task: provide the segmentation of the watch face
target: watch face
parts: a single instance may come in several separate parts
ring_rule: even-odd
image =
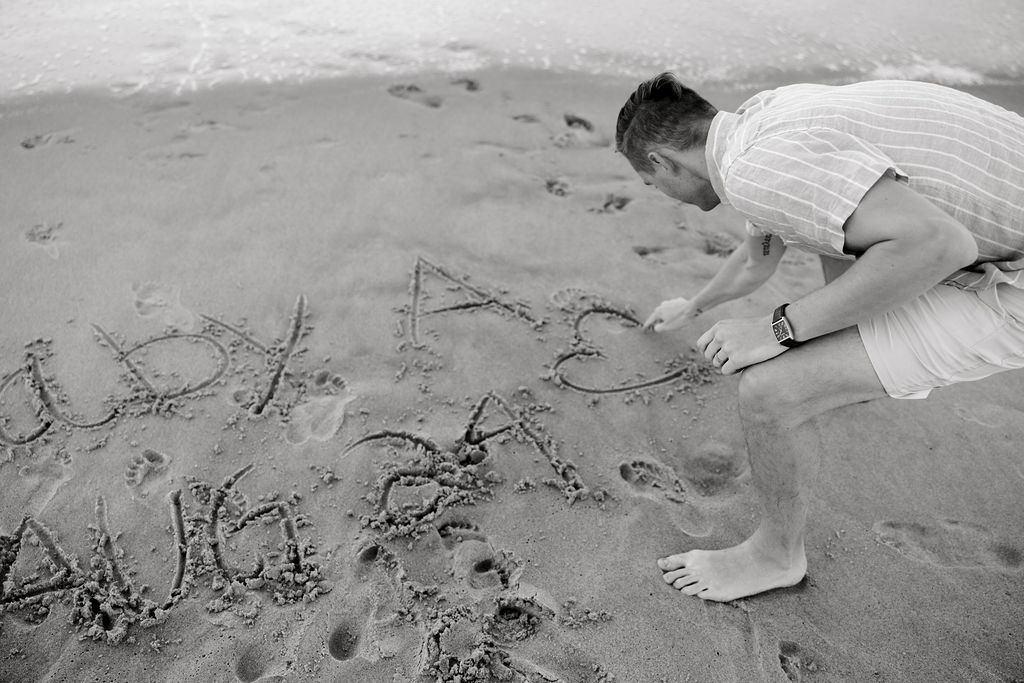
[[[786,319],[780,319],[772,324],[772,329],[775,335],[777,341],[781,342],[791,338],[791,333],[785,320]]]

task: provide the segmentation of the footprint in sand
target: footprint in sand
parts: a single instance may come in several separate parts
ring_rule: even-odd
[[[587,120],[574,114],[566,113],[564,116],[565,124],[572,129],[580,130],[584,130],[588,132],[594,132],[594,126]]]
[[[558,309],[571,314],[576,314],[596,306],[608,305],[608,301],[602,297],[578,287],[566,287],[552,293],[549,297],[549,302]]]
[[[588,680],[586,675],[579,678],[557,674],[538,662],[517,655],[513,647],[549,628],[571,610],[567,602],[565,608],[547,592],[521,580],[522,568],[511,553],[498,549],[476,525],[465,518],[446,515],[447,521],[435,526],[440,543],[434,544],[435,554],[448,558],[448,566],[442,570],[454,579],[446,591],[445,605],[432,613],[427,622],[427,632],[420,648],[420,673],[434,678],[448,670],[463,670],[476,659],[482,636],[486,635],[489,657],[483,662],[490,670],[486,680]],[[560,659],[560,665],[593,673],[596,665],[583,656]],[[427,538],[427,547],[431,547],[428,535],[420,538],[421,545]],[[548,632],[547,638],[558,638],[557,633]],[[406,572],[412,570],[409,562],[404,562]]]
[[[344,378],[327,370],[320,370],[313,375],[312,382],[313,387],[317,390],[328,391],[332,388],[336,389],[340,389],[345,386],[345,382]]]
[[[328,395],[309,398],[303,403],[292,409],[285,435],[286,440],[293,445],[299,445],[309,440],[326,441],[332,438],[343,424],[346,406],[358,397],[347,392],[340,395]]]
[[[631,248],[635,251],[633,252],[642,257],[647,257],[651,255],[655,255],[666,251],[667,247],[661,246],[646,246],[638,245]]]
[[[825,670],[823,659],[819,653],[792,641],[782,640],[779,644],[779,659],[780,665],[788,680],[794,682],[819,680],[825,678]]]
[[[356,618],[349,616],[341,619],[334,627],[330,633],[327,641],[328,651],[334,660],[341,661],[346,661],[356,656],[362,634],[362,626]]]
[[[169,456],[151,449],[145,449],[140,453],[136,453],[132,455],[130,462],[124,473],[124,478],[127,485],[131,487],[141,487],[149,475],[158,476],[167,470],[171,460]]]
[[[684,455],[683,470],[683,477],[701,496],[709,497],[738,492],[739,477],[747,470],[747,459],[743,453],[739,453],[728,444],[712,440],[704,443],[693,453]]]
[[[511,572],[511,568],[506,564],[504,557],[497,553],[487,540],[466,538],[454,548],[453,571],[456,580],[465,583],[472,591],[499,589],[508,585]]]
[[[11,459],[0,462],[0,480],[7,482],[4,497],[6,503],[26,514],[37,514],[46,508],[65,484],[73,478],[74,471],[69,462],[56,457],[46,457],[30,447],[25,447],[24,452],[32,455],[28,458]],[[13,483],[12,469],[18,478],[16,487]]]
[[[546,189],[549,194],[560,197],[568,196],[569,192],[570,192],[568,183],[560,179],[555,178],[546,180]]]
[[[399,562],[388,549],[375,543],[370,543],[357,552],[354,559],[351,578],[339,580],[348,584],[346,591],[335,589],[331,596],[337,596],[336,601],[329,598],[331,604],[324,625],[327,650],[332,659],[341,665],[339,671],[343,674],[330,680],[360,681],[365,680],[399,680],[397,671],[403,667],[409,658],[403,653],[416,652],[416,641],[421,637],[414,624],[396,617],[404,600],[404,587],[394,574]]]
[[[132,284],[132,291],[135,297],[134,306],[137,314],[143,318],[157,320],[165,326],[180,332],[190,332],[194,327],[197,316],[180,304],[180,288],[169,285],[151,282],[139,284]]]
[[[327,634],[327,649],[346,677],[333,680],[391,680],[391,670],[383,670],[393,662],[408,662],[400,680],[414,680],[409,674],[415,666],[423,680],[571,681],[610,680],[593,658],[560,640],[559,626],[567,624],[575,628],[611,618],[606,612],[575,607],[575,600],[557,601],[551,594],[522,580],[523,564],[511,552],[501,549],[468,517],[448,511],[422,530],[413,542],[393,544],[392,549],[370,539],[356,554],[355,571],[359,581],[343,596],[344,609],[336,610]],[[523,655],[523,644],[541,634],[543,641]],[[373,678],[368,675],[375,664],[380,671]],[[396,619],[395,609],[402,604],[404,612]],[[419,606],[408,608],[410,594]],[[409,636],[414,636],[419,645],[412,645]],[[555,673],[553,666],[570,673]]]
[[[459,518],[439,524],[437,527],[438,533],[444,545],[448,550],[452,550],[461,543],[468,540],[481,541],[486,541],[486,535],[482,533],[477,525],[465,519]]]
[[[59,259],[58,237],[63,227],[63,222],[46,222],[34,225],[24,232],[25,240],[43,249],[47,255],[55,260]]]
[[[382,554],[386,552],[383,547],[375,543],[371,543],[360,549],[356,556],[354,572],[357,579],[361,581],[365,580],[370,572],[374,567],[377,560]]]
[[[76,142],[70,133],[74,131],[64,131],[45,134],[35,135],[22,140],[20,144],[23,149],[31,149],[58,144],[70,144]]]
[[[436,550],[447,551],[448,563],[444,572],[454,578],[458,587],[467,590],[475,603],[490,594],[519,586],[521,571],[510,554],[496,549],[493,543],[474,523],[463,517],[445,514],[446,521],[436,526],[437,534],[441,541]],[[557,610],[557,604],[551,599],[544,599],[553,611]]]
[[[661,265],[677,264],[686,261],[690,256],[690,249],[687,247],[656,245],[636,245],[632,247],[633,252],[646,261]]]
[[[553,140],[556,147],[571,147],[575,148],[586,147],[600,147],[607,146],[610,142],[607,136],[601,133],[597,129],[589,120],[572,113],[566,113],[563,119],[568,130],[555,136]]]
[[[397,84],[389,87],[387,91],[393,96],[414,102],[430,108],[440,108],[443,102],[442,98],[438,96],[428,94],[415,84]]]
[[[615,213],[624,210],[627,205],[632,201],[632,198],[611,193],[607,194],[601,207],[589,209],[589,212],[606,214]]]
[[[997,541],[989,531],[982,526],[953,519],[946,519],[927,524],[909,522],[879,521],[873,527],[873,531],[882,542],[908,557],[917,561],[945,567],[970,568],[978,567],[1007,570],[1018,570],[1024,563],[1024,552],[1010,544]]]
[[[189,124],[183,129],[189,133],[201,133],[214,131],[231,130],[235,130],[237,126],[216,121],[216,120],[207,119],[194,123]]]
[[[726,234],[715,232],[700,232],[704,239],[703,250],[705,254],[712,255],[724,258],[728,256],[735,250],[738,245],[738,241],[732,237]]]
[[[480,90],[481,86],[479,82],[470,78],[458,78],[451,81],[451,84],[464,87],[468,92],[476,92]]]
[[[710,525],[703,513],[690,502],[687,490],[673,469],[657,461],[638,459],[622,462],[619,467],[619,473],[622,479],[629,484],[635,493],[642,497],[659,502],[664,501],[671,503],[676,523],[689,536],[706,536],[710,531]]]
[[[234,671],[236,679],[242,683],[253,683],[257,681],[268,683],[272,681],[283,681],[284,665],[279,665],[274,668],[279,670],[275,672],[267,672],[273,666],[273,656],[269,646],[258,642],[253,642],[245,648],[235,662]]]

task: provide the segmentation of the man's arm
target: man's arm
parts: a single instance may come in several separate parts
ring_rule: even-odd
[[[733,251],[713,278],[691,299],[673,299],[662,302],[643,325],[645,329],[653,329],[658,332],[677,329],[709,308],[746,295],[760,287],[775,271],[785,251],[785,245],[779,238],[771,235],[750,235]]]
[[[965,227],[904,184],[884,176],[866,194],[844,226],[846,251],[858,256],[856,262],[844,273],[824,287],[803,297],[790,305],[786,313],[798,341],[803,341],[849,327],[865,319],[893,309],[915,298],[957,270],[973,264],[978,256],[976,241]],[[730,374],[778,355],[787,349],[775,341],[768,317],[719,321],[698,340],[698,347],[709,360],[718,358],[724,374]]]
[[[915,298],[956,271],[974,263],[978,256],[977,245],[972,235],[964,226],[903,183],[884,176],[868,192],[844,226],[846,251],[858,256],[856,262],[843,274],[827,286],[809,294],[789,306],[786,313],[797,340],[802,341],[848,327],[873,316],[893,309]]]

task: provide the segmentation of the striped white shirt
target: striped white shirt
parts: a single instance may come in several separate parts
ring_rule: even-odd
[[[820,254],[849,259],[854,257],[844,252],[844,224],[868,190],[886,173],[904,182],[964,225],[975,237],[979,251],[978,262],[943,282],[966,289],[983,290],[1003,281],[1024,289],[1024,117],[954,89],[926,83],[899,81],[874,81],[843,86],[794,85],[760,93],[743,104],[736,113],[719,112],[711,125],[706,152],[712,185],[721,199],[746,217],[750,234],[776,234],[787,244]]]

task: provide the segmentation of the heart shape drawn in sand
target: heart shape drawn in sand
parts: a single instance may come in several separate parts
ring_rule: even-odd
[[[639,329],[642,324],[630,311],[603,302],[590,305],[578,312],[573,324],[574,331],[571,349],[557,357],[551,368],[551,376],[556,383],[582,393],[593,394],[604,394],[623,393],[652,387],[683,379],[692,384],[703,384],[710,381],[711,372],[709,367],[695,360],[678,357],[665,364],[670,371],[654,378],[630,382],[626,382],[613,386],[599,387],[589,386],[582,381],[570,378],[567,374],[567,364],[574,360],[595,359],[608,360],[608,356],[583,334],[583,325],[589,317],[598,315],[620,320],[626,329]]]

